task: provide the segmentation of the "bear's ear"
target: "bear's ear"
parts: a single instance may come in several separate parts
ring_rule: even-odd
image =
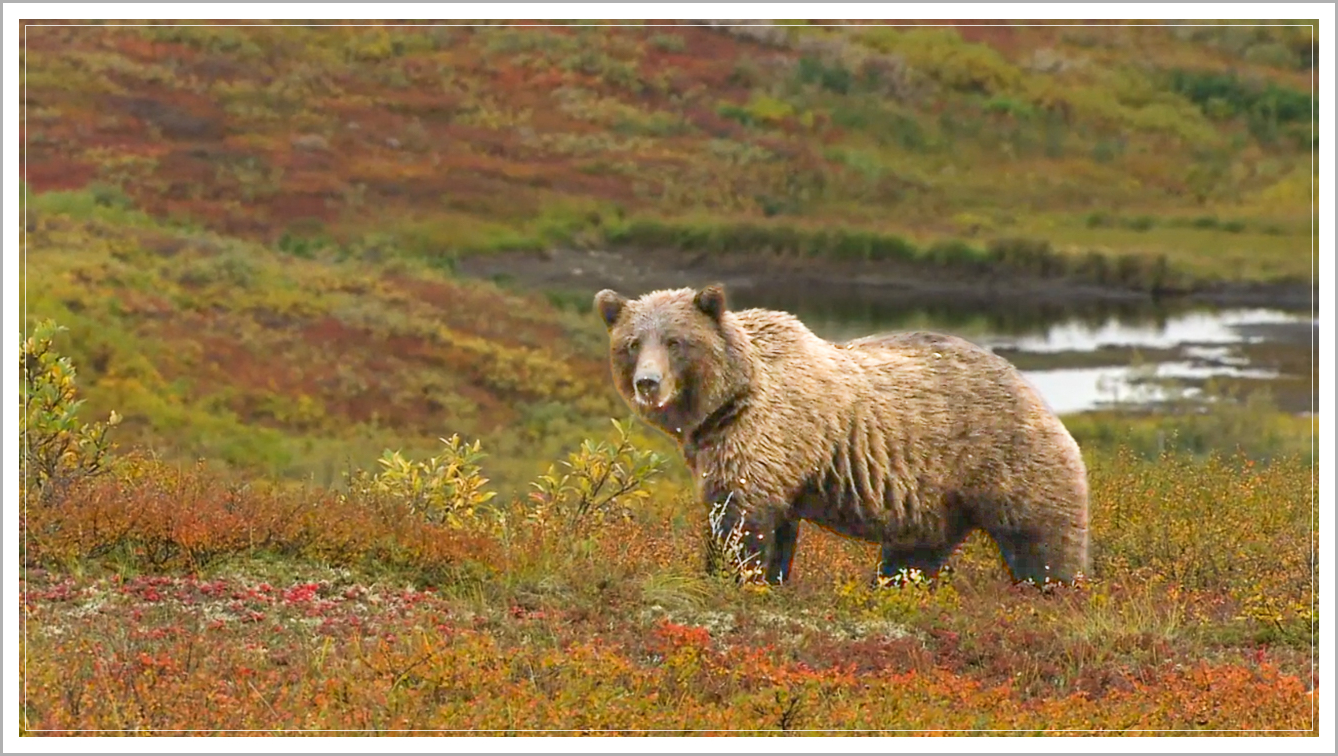
[[[698,291],[694,298],[694,305],[700,310],[718,323],[727,308],[723,284],[718,283],[707,286]]]
[[[628,300],[611,289],[606,289],[597,293],[594,300],[595,306],[606,324],[606,327],[611,328],[617,320]]]

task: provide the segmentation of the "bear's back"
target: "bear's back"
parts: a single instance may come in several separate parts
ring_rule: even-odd
[[[946,397],[968,399],[978,405],[1007,405],[1044,406],[1044,400],[1011,363],[987,349],[960,337],[925,331],[909,331],[868,336],[834,345],[850,354],[873,374],[886,373],[910,365],[919,367],[919,379],[932,386]]]

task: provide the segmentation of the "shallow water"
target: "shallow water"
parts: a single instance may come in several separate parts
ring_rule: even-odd
[[[1307,315],[1298,315],[1274,310],[1252,309],[1196,312],[1174,317],[1159,327],[1113,320],[1094,328],[1082,323],[1068,322],[1055,325],[1042,334],[1020,337],[987,335],[976,342],[993,347],[1009,347],[1028,354],[1073,355],[1109,347],[1164,350],[1172,359],[1146,360],[1137,366],[1065,367],[1022,371],[1058,413],[1065,414],[1095,409],[1122,401],[1143,404],[1171,400],[1178,394],[1192,398],[1202,393],[1193,383],[1215,378],[1277,379],[1281,374],[1276,369],[1251,365],[1248,357],[1240,351],[1243,345],[1264,343],[1269,338],[1254,331],[1260,325],[1313,328],[1313,320]],[[1166,388],[1171,378],[1178,388]]]
[[[895,303],[852,292],[852,296],[827,298],[809,292],[745,291],[735,297],[736,305],[769,307],[793,312],[820,336],[836,341],[887,331],[922,329],[951,333],[993,349],[1014,361],[1057,413],[1070,414],[1126,402],[1143,405],[1201,394],[1200,384],[1208,378],[1231,378],[1267,381],[1282,377],[1272,366],[1252,364],[1249,352],[1264,344],[1295,352],[1293,361],[1306,362],[1315,321],[1310,314],[1270,309],[1168,309],[1148,306],[1073,310],[1036,309],[1020,304],[1012,308],[984,309],[945,302],[933,307],[899,308]]]
[[[1204,366],[1186,362],[1149,363],[1143,370],[1131,367],[1063,368],[1022,371],[1024,376],[1037,388],[1054,411],[1061,415],[1097,409],[1119,403],[1147,404],[1172,400],[1177,395],[1192,397],[1201,395],[1202,389],[1192,386],[1183,387],[1177,392],[1155,382],[1162,379],[1191,379],[1202,380],[1214,377],[1232,377],[1266,379],[1278,378],[1277,371],[1266,369],[1248,369]]]
[[[1188,345],[1225,345],[1228,352],[1231,344],[1260,342],[1266,337],[1243,335],[1239,329],[1246,326],[1282,324],[1305,322],[1310,319],[1275,310],[1259,309],[1242,309],[1192,312],[1171,317],[1160,324],[1132,323],[1113,318],[1096,328],[1079,321],[1062,322],[1050,327],[1042,334],[1009,338],[990,336],[991,346],[1012,346],[1026,352],[1044,352],[1089,351],[1105,346],[1120,346],[1169,349]]]

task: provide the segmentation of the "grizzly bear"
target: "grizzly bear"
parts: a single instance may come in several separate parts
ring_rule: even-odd
[[[971,531],[982,529],[996,542],[1015,581],[1070,582],[1088,568],[1088,491],[1085,467],[1076,442],[1037,393],[1008,361],[959,337],[922,332],[873,336],[837,344],[818,337],[790,313],[762,309],[728,310],[723,285],[654,291],[632,301],[606,288],[593,300],[609,331],[611,368],[616,389],[640,418],[677,440],[704,504],[725,508],[716,536],[742,525],[745,557],[757,561],[768,583],[788,579],[801,519],[851,538],[882,544],[879,575],[890,578],[913,568],[932,578]]]

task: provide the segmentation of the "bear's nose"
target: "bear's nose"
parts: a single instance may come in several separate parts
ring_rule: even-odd
[[[658,377],[645,376],[636,378],[635,387],[638,393],[644,396],[649,397],[655,394],[658,390],[660,382]]]

